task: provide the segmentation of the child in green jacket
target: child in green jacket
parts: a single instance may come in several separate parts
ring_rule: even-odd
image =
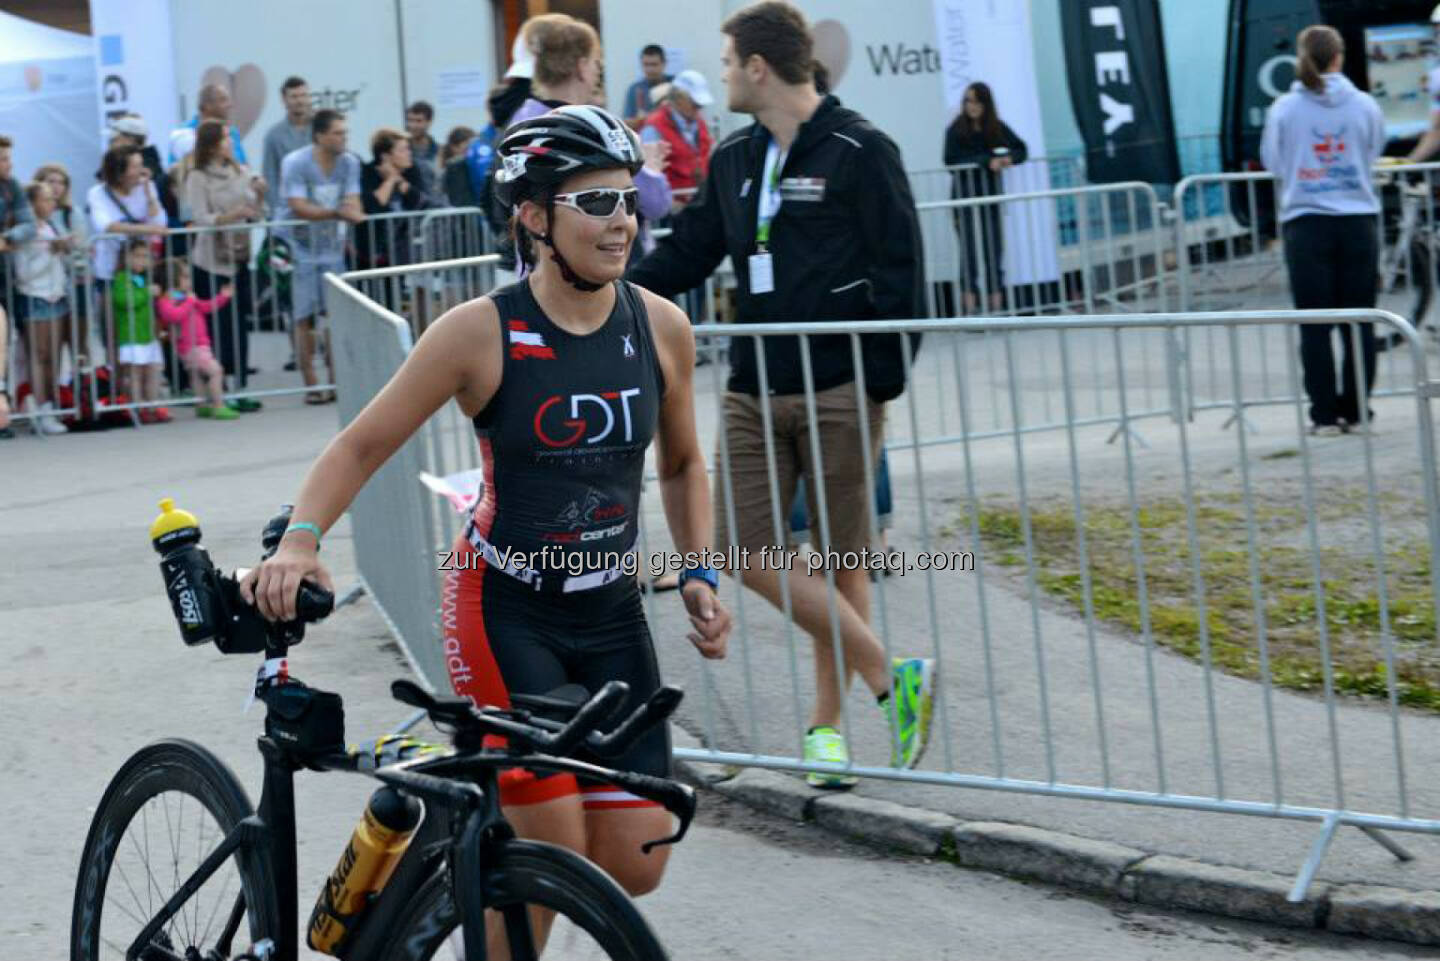
[[[117,271],[113,277],[111,293],[118,361],[122,384],[129,393],[133,403],[152,403],[159,400],[159,385],[164,356],[156,336],[154,301],[162,292],[151,280],[152,257],[148,237],[133,237],[127,242],[124,252],[124,269]],[[171,418],[166,407],[140,408],[137,414],[143,423],[169,422]]]

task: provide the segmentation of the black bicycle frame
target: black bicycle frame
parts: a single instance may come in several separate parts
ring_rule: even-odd
[[[347,955],[358,947],[375,948],[367,942],[372,932],[389,932],[397,915],[432,874],[441,867],[441,854],[447,852],[454,890],[480,892],[482,897],[457,899],[468,960],[485,961],[484,865],[493,859],[494,846],[516,837],[501,809],[497,778],[501,762],[606,779],[618,774],[576,759],[538,755],[509,759],[464,754],[406,760],[366,774],[427,802],[427,811],[420,828],[376,902],[370,906],[358,927],[347,935]],[[268,852],[280,929],[270,933],[272,944],[266,961],[299,961],[299,930],[294,775],[303,768],[322,772],[357,772],[357,759],[349,754],[299,755],[264,735],[256,741],[265,764],[259,811],[240,821],[194,871],[127,949],[127,961],[135,961],[142,952],[157,950],[151,939],[228,859],[243,849]],[[516,947],[533,943],[525,904],[502,910],[514,961],[534,961],[536,954]],[[214,948],[227,956],[243,921],[245,906],[242,889]],[[679,832],[656,843],[672,843],[684,836],[689,820],[683,816]],[[464,825],[455,824],[456,815],[464,815]]]
[[[483,869],[491,844],[514,836],[500,809],[493,764],[464,765],[465,759],[449,757],[398,764],[372,773],[376,779],[402,789],[428,802],[425,821],[376,903],[369,908],[361,925],[349,935],[352,941],[367,931],[388,931],[392,919],[439,866],[439,847],[449,846],[457,890],[482,890]],[[137,936],[126,952],[130,961],[155,948],[152,939],[229,858],[244,850],[267,852],[278,911],[278,931],[268,932],[272,943],[267,961],[298,961],[300,934],[298,900],[294,774],[307,767],[322,772],[356,772],[356,759],[343,753],[307,758],[308,764],[267,736],[257,741],[265,765],[259,810],[235,826]],[[458,761],[492,789],[406,769],[411,764],[434,763],[438,760]],[[228,956],[243,920],[245,902],[241,891],[214,948]],[[479,931],[479,944],[471,945],[467,937],[467,957],[480,961],[486,959],[483,916],[471,919],[466,930]],[[456,832],[452,819],[457,810],[466,811],[466,823]]]

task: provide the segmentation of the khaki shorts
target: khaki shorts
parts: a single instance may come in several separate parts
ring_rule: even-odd
[[[776,480],[780,501],[778,507],[772,502],[762,412],[763,397],[727,392],[723,400],[725,443],[729,457],[729,486],[735,500],[735,539],[732,543],[724,460],[717,450],[714,492],[716,542],[722,551],[731,546],[756,550],[784,545],[789,538],[789,515],[799,476],[804,475],[812,542],[817,550],[859,551],[871,545],[872,498],[868,495],[854,382],[815,394],[815,411],[828,520],[828,541],[824,537],[815,484],[808,481],[816,476],[805,395],[778,395],[769,398]],[[870,468],[873,476],[882,442],[884,407],[866,397],[865,404],[869,424]]]

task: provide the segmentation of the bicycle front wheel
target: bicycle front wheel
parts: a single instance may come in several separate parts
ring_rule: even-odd
[[[253,813],[248,798],[232,771],[218,757],[199,745],[184,740],[168,740],[149,745],[130,758],[111,781],[94,816],[82,856],[73,907],[71,961],[125,958],[127,949],[240,821]],[[151,938],[141,958],[227,957],[278,937],[278,911],[266,852],[242,846],[182,903],[178,911]]]
[[[1434,293],[1436,269],[1430,246],[1417,238],[1410,243],[1402,271],[1397,277],[1392,290],[1382,290],[1377,301],[1377,307],[1390,310],[1410,321],[1417,330],[1424,326]],[[1381,325],[1377,325],[1376,350],[1382,352],[1400,347],[1406,342],[1401,335]]]
[[[630,898],[609,876],[570,850],[541,842],[517,840],[504,843],[496,863],[486,865],[486,915],[491,959],[504,958],[520,961],[540,957],[542,948],[506,934],[529,929],[533,936],[541,927],[522,923],[537,920],[538,908],[556,915],[542,950],[545,959],[612,959],[630,961],[665,961],[665,951]],[[398,961],[437,961],[463,958],[459,914],[448,870],[441,870],[427,880],[401,912],[392,938],[377,956]]]

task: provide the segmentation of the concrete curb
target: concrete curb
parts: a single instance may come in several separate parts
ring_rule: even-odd
[[[845,794],[818,797],[811,804],[812,816],[819,825],[834,832],[886,847],[924,856],[933,856],[941,852],[943,845],[960,823],[956,818],[883,800]]]
[[[1025,825],[957,819],[949,815],[855,794],[823,794],[807,787],[800,778],[774,770],[744,769],[730,777],[733,769],[686,760],[676,760],[677,776],[750,806],[795,821],[812,821],[836,834],[907,854],[948,857],[963,867],[978,868],[1153,907],[1199,912],[1296,928],[1308,928],[1424,945],[1440,945],[1440,892],[1357,884],[1313,883],[1306,901],[1297,905],[1287,901],[1291,877],[1174,857]],[[673,728],[676,746],[699,747],[695,739]]]
[[[1127,899],[1148,905],[1171,907],[1302,928],[1326,928],[1325,919],[1330,886],[1320,882],[1312,883],[1305,902],[1295,904],[1286,900],[1293,880],[1279,875],[1215,865],[1189,859],[1155,855],[1136,865],[1127,873],[1121,895]]]
[[[1328,924],[1329,930],[1420,944],[1440,944],[1440,892],[1355,884],[1335,886],[1330,895]]]
[[[969,822],[960,825],[954,832],[956,860],[961,866],[987,869],[1010,875],[1031,878],[1068,887],[1114,895],[1121,893],[1121,880],[1129,868],[1146,857],[1145,852],[1115,844],[1087,839],[1028,826],[994,822]]]

